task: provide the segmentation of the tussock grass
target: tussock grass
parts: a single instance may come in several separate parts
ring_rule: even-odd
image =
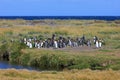
[[[106,50],[92,51],[77,52],[65,51],[57,50],[47,49],[49,50],[43,49],[22,49],[22,55],[23,56],[19,57],[19,60],[22,65],[27,65],[25,64],[29,65],[39,67],[39,68],[45,70],[43,69],[51,70],[55,70],[72,69],[85,69],[87,68],[95,70],[102,70],[111,69],[118,70],[120,69],[119,66],[120,59],[119,58],[119,50]],[[112,66],[115,65],[117,66]]]
[[[59,35],[63,35],[65,37],[81,37],[83,34],[88,38],[92,40],[95,35],[99,37],[104,39],[105,43],[104,49],[101,49],[97,51],[83,51],[79,52],[67,51],[56,50],[36,49],[30,49],[24,48],[24,49],[19,46],[17,46],[18,43],[13,44],[15,45],[8,44],[9,47],[5,49],[10,51],[13,54],[10,57],[11,62],[15,62],[24,65],[38,66],[37,67],[45,69],[60,70],[64,69],[65,71],[60,72],[56,71],[44,72],[33,72],[35,71],[30,72],[25,70],[16,71],[18,70],[0,70],[0,79],[7,80],[35,80],[119,80],[120,78],[120,71],[113,71],[108,69],[119,70],[120,70],[120,58],[119,60],[120,54],[120,44],[119,46],[120,40],[120,26],[119,21],[109,21],[80,20],[36,20],[32,21],[20,20],[0,20],[0,47],[3,43],[4,42],[8,42],[12,39],[16,40],[17,41],[22,38],[25,37],[37,36],[45,38],[50,37],[54,33],[56,33],[58,38]],[[85,69],[87,68],[95,70],[103,70],[105,71],[101,71],[81,70],[67,70],[70,69]],[[3,51],[5,48],[6,47],[2,47],[4,48]]]
[[[82,23],[82,24],[86,23],[90,23],[92,21],[87,21],[71,20],[64,21],[60,20],[62,21],[58,20],[60,21],[55,20],[57,21],[53,20],[53,21],[51,20],[52,22],[56,23],[60,23],[64,25],[48,26],[50,25],[37,25],[31,26],[33,25],[25,26],[20,27],[22,26],[17,27],[15,26],[6,28],[2,27],[4,28],[0,28],[1,31],[0,32],[2,33],[6,32],[11,31],[14,33],[27,33],[31,31],[43,33],[43,34],[47,32],[51,34],[56,32],[61,33],[69,34],[75,36],[79,35],[79,36],[84,34],[89,35],[93,35],[91,36],[97,35],[101,37],[106,37],[102,34],[106,34],[108,37],[109,34],[106,33],[110,33],[109,32],[113,33],[115,32],[119,34],[120,30],[120,28],[115,26],[112,27],[108,25],[104,25],[107,24],[111,24],[109,23],[102,23],[100,24],[104,26],[105,27],[100,27],[96,25],[84,26],[78,25],[80,26],[72,25],[73,24]],[[68,25],[70,24],[72,26],[68,26],[66,25],[65,24],[66,21]],[[46,24],[48,22],[49,24],[50,20],[49,20],[46,20]],[[92,22],[92,24],[97,24],[99,23]],[[7,20],[6,24],[8,22]],[[14,20],[13,23],[15,23]],[[10,22],[12,22],[11,20]]]
[[[0,70],[0,79],[7,80],[119,80],[120,78],[120,71],[114,71],[110,70],[104,71],[92,71],[88,69],[86,70],[72,70],[68,71],[56,72],[54,75],[54,71],[40,72],[31,71],[23,70],[17,70],[11,69],[13,70]]]
[[[95,35],[99,37],[99,38],[103,38],[108,46],[115,47],[113,46],[118,46],[118,44],[111,43],[112,42],[118,41],[116,42],[119,43],[120,41],[120,29],[119,27],[115,27],[105,26],[104,27],[92,26],[85,27],[79,26],[58,26],[54,27],[53,25],[53,27],[49,26],[25,26],[23,27],[16,27],[12,28],[14,27],[4,28],[0,28],[0,39],[5,40],[15,39],[19,39],[24,37],[27,36],[27,37],[32,36],[37,36],[42,35],[45,37],[43,38],[52,37],[50,36],[54,33],[56,33],[57,37],[60,35],[62,35],[66,37],[80,37],[84,34],[86,37],[87,38],[92,40]]]

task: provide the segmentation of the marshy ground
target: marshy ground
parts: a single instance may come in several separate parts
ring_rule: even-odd
[[[13,70],[15,69],[9,70],[0,70],[0,79],[5,80],[35,80],[119,80],[120,78],[120,48],[120,22],[119,20],[113,21],[91,20],[32,20],[0,20],[0,46],[2,46],[2,48],[0,48],[0,55],[1,55],[3,51],[7,50],[11,52],[12,55],[10,57],[10,62],[16,62],[23,65],[30,65],[39,67],[47,69],[51,69],[54,71],[52,71],[41,72],[22,70]],[[37,36],[38,38],[42,38],[44,39],[50,37],[54,32],[58,38],[60,34],[61,35],[65,37],[73,37],[71,38],[77,37],[81,37],[84,33],[86,37],[87,38],[92,40],[95,35],[99,37],[104,39],[105,43],[101,49],[96,49],[93,43],[91,48],[86,46],[82,47],[75,47],[73,48],[69,47],[61,49],[55,49],[51,48],[47,49],[30,49],[26,47],[23,48],[19,50],[19,46],[17,45],[20,43],[11,44],[11,39],[17,42],[22,38],[26,37],[30,37]],[[62,68],[62,70],[60,71],[55,71],[52,69],[54,69],[58,70]],[[7,43],[7,47],[6,47],[2,45],[6,43]]]

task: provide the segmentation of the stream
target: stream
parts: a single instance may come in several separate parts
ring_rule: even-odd
[[[39,71],[39,69],[35,68],[36,67],[24,66],[16,64],[12,64],[7,61],[4,61],[0,60],[0,69],[26,69],[31,71],[32,70]]]

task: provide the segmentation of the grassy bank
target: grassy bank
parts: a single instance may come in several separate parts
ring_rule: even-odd
[[[53,50],[46,50],[42,49],[44,50],[35,49],[31,50],[32,49],[24,49],[26,50],[22,50],[22,54],[23,53],[20,57],[19,60],[22,65],[26,65],[27,62],[28,65],[35,66],[36,66],[40,68],[41,69],[56,70],[71,69],[84,69],[88,68],[94,70],[105,70],[107,69],[120,70],[120,60],[118,55],[120,50],[108,51],[110,50],[103,50],[90,52],[88,51],[78,52],[80,53],[76,52],[75,53],[67,51]]]
[[[120,50],[118,49],[103,49],[91,51],[85,51],[77,52],[79,51],[74,52],[73,50],[69,51],[70,50],[50,49],[28,49],[24,44],[18,43],[12,43],[8,45],[6,44],[1,47],[2,52],[6,51],[10,52],[10,57],[9,55],[10,61],[11,63],[15,63],[23,65],[33,66],[37,67],[41,70],[55,70],[72,69],[84,69],[88,68],[94,70],[108,70],[106,69],[120,70],[120,58],[119,60],[120,54]]]
[[[17,70],[11,69],[13,70],[0,70],[0,79],[7,80],[119,80],[120,78],[120,71],[114,71],[110,70],[106,71],[99,71],[83,70],[79,70],[81,71],[77,70],[66,71],[58,72],[54,71],[46,72],[37,72],[33,71],[29,72],[31,71],[21,70]]]

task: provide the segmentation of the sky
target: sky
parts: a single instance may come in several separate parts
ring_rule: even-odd
[[[120,0],[0,0],[0,16],[120,16]]]

